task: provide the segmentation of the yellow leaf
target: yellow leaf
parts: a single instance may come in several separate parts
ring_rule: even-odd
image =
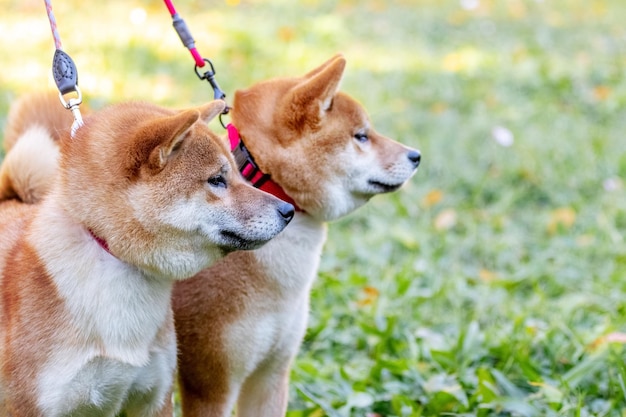
[[[589,350],[596,350],[601,347],[609,343],[626,344],[626,333],[617,332],[613,332],[606,335],[600,337],[593,341],[589,346]]]
[[[279,39],[285,42],[289,42],[295,38],[295,31],[292,27],[284,26],[283,26],[278,29],[278,35]]]
[[[374,304],[377,300],[379,295],[379,290],[373,287],[368,286],[363,288],[363,291],[364,295],[357,303],[358,307],[362,307]]]
[[[482,281],[486,282],[490,282],[496,280],[497,276],[495,272],[485,269],[481,269],[479,272],[479,277]]]
[[[607,86],[599,85],[600,86],[596,86],[593,90],[593,95],[596,100],[601,101],[605,101],[609,96],[611,92],[611,91]]]
[[[576,219],[576,212],[572,208],[568,207],[565,207],[554,210],[551,214],[547,229],[550,234],[554,234],[559,228],[567,229],[571,228],[574,223]]]
[[[428,208],[433,206],[440,202],[443,198],[443,192],[440,190],[436,189],[429,192],[428,192],[426,196],[424,197],[422,201],[424,206]]]
[[[457,222],[457,215],[454,209],[446,209],[437,215],[434,223],[435,229],[440,230],[447,230],[455,226]]]

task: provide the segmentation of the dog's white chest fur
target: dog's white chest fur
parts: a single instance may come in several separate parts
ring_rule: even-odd
[[[269,277],[268,290],[271,295],[263,294],[258,296],[247,305],[246,312],[229,330],[227,337],[227,344],[240,353],[239,357],[229,357],[234,373],[234,377],[241,382],[257,369],[260,363],[274,362],[282,364],[294,355],[305,332],[307,320],[310,288],[316,276],[326,232],[325,225],[312,219],[307,215],[297,214],[288,227],[279,235],[263,247],[254,252],[256,259]]]
[[[175,339],[173,334],[158,340],[158,332],[167,323],[171,290],[171,283],[147,277],[135,268],[120,261],[108,254],[78,226],[68,223],[61,217],[56,217],[52,208],[50,215],[42,221],[36,220],[35,230],[39,235],[56,234],[56,239],[38,239],[33,242],[53,280],[68,313],[67,323],[63,323],[75,337],[57,347],[37,374],[39,400],[38,405],[44,416],[114,416],[122,408],[130,405],[128,398],[141,397],[148,407],[167,392],[175,364]],[[73,263],[67,261],[67,253],[73,254]]]
[[[69,357],[55,357],[59,362],[50,364],[40,376],[39,391],[39,406],[45,416],[67,416],[65,415],[92,417],[97,416],[107,417],[116,415],[123,408],[144,407],[157,409],[164,394],[168,392],[169,384],[162,383],[170,378],[174,367],[175,343],[173,339],[170,349],[152,352],[146,365],[136,366],[117,360],[95,355],[87,363],[82,363],[81,358],[86,359],[89,355],[85,352],[75,352],[74,362],[68,361]]]

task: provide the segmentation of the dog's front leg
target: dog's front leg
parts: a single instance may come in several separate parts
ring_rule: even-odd
[[[266,370],[260,371],[248,378],[242,388],[239,398],[237,408],[237,417],[284,417],[287,409],[290,362],[289,360],[278,369],[273,370],[269,372]]]
[[[173,406],[172,397],[172,393],[171,390],[166,398],[166,400],[164,406],[156,413],[155,417],[172,417],[173,415]]]

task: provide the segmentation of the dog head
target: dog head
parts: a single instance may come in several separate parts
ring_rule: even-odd
[[[78,129],[74,138],[68,137],[61,141],[60,176],[56,190],[66,211],[99,238],[104,239],[113,255],[153,275],[179,279],[191,276],[231,251],[257,248],[278,234],[292,218],[294,207],[246,184],[240,177],[226,143],[209,130],[206,123],[224,110],[225,102],[215,101],[201,107],[180,111],[174,111],[143,103],[128,103],[112,106],[86,118],[84,126]]]
[[[362,106],[348,95],[338,91],[346,60],[340,54],[301,78],[281,78],[260,83],[248,89],[236,92],[232,117],[250,151],[261,170],[270,175],[301,208],[316,218],[326,221],[344,216],[364,204],[374,195],[397,190],[415,173],[420,161],[420,153],[376,132]]]

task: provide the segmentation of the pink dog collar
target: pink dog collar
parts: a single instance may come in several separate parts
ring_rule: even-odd
[[[297,211],[304,212],[295,202],[291,197],[287,195],[280,185],[273,181],[269,175],[262,172],[255,163],[253,158],[244,144],[236,127],[232,123],[226,126],[231,149],[240,172],[244,178],[256,188],[269,193],[286,202],[292,204]]]
[[[108,253],[112,255],[109,248],[108,243],[102,238],[98,236],[90,229],[88,229],[88,231],[91,236],[101,248],[105,250]]]

